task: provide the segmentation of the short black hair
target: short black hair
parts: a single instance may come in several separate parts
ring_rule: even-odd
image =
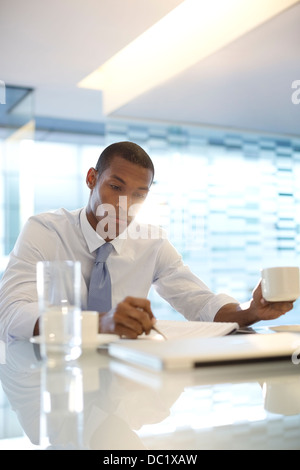
[[[152,160],[142,147],[135,143],[127,141],[114,143],[105,148],[101,154],[98,160],[95,168],[100,174],[107,169],[110,165],[113,158],[117,156],[123,158],[128,161],[135,164],[152,171],[153,177],[152,182],[154,178],[154,166]]]

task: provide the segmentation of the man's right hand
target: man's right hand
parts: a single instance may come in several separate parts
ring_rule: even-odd
[[[120,337],[124,337],[132,339],[136,339],[140,335],[144,333],[148,335],[156,321],[151,309],[151,305],[149,300],[143,298],[127,297],[115,307],[115,308],[106,313],[99,313],[99,332],[102,333],[118,334]]]

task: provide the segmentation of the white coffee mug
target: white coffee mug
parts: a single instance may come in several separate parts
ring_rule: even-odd
[[[289,301],[293,301],[297,299],[300,295],[300,284],[299,267],[271,267],[269,268],[262,269],[261,276],[262,274],[262,294],[265,300],[272,302]]]

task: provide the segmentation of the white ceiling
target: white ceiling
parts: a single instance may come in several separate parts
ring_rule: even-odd
[[[181,0],[55,0],[50,1],[32,0],[0,0],[0,77],[6,84],[33,87],[36,91],[36,116],[85,121],[103,122],[101,92],[77,88],[76,84],[180,3]],[[137,98],[114,113],[113,117],[181,123],[204,126],[223,127],[300,136],[300,106],[292,103],[292,82],[300,78],[300,1],[295,6],[287,10],[171,80]]]

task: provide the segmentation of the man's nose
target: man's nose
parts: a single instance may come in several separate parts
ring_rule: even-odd
[[[131,204],[132,204],[131,199],[130,197],[126,195],[127,196],[119,196],[117,202],[116,207],[120,209],[123,212],[128,212],[128,210]]]

